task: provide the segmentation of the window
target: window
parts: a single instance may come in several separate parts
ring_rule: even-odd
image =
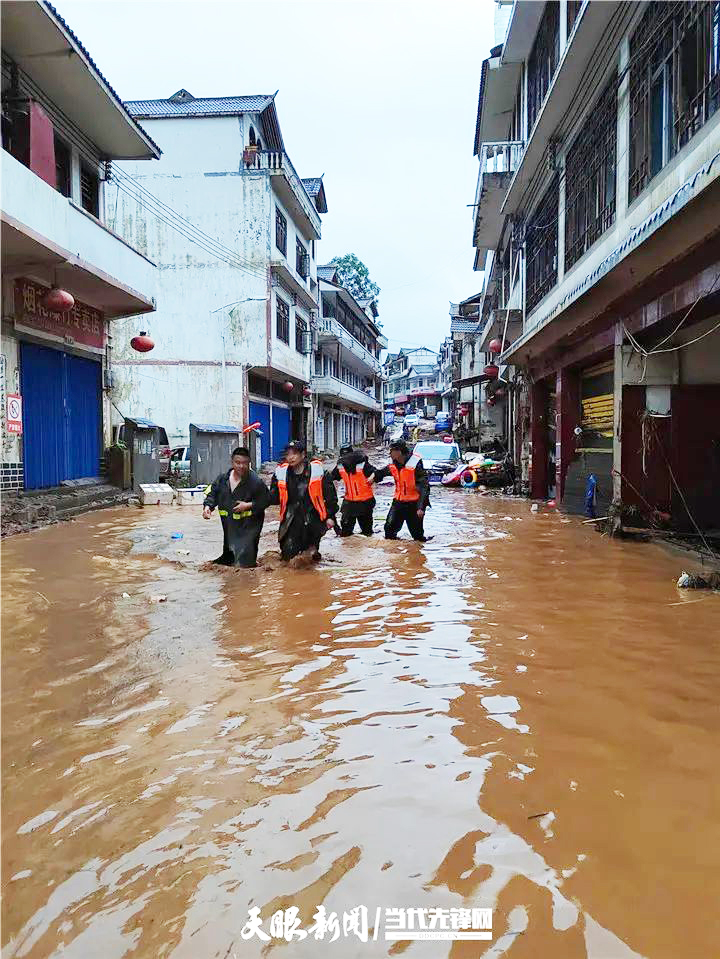
[[[304,279],[306,279],[309,273],[309,258],[306,247],[302,243],[299,238],[296,238],[296,269],[299,275]]]
[[[305,331],[305,322],[296,309],[295,316],[295,347],[297,352],[303,353],[303,335]]]
[[[559,3],[555,0],[547,0],[534,44],[528,60],[528,80],[527,85],[528,107],[528,119],[527,128],[529,136],[550,87],[559,59]]]
[[[323,356],[321,350],[316,350],[314,358],[314,369],[315,375],[319,376],[323,376]]]
[[[720,107],[720,1],[690,0],[686,2],[650,4],[632,37],[630,49],[630,161],[629,194],[631,201],[639,195],[648,183],[662,168],[695,134]]]
[[[56,188],[64,197],[70,197],[71,193],[71,153],[69,148],[62,140],[55,136],[54,141],[56,176]]]
[[[81,204],[84,209],[95,217],[99,217],[99,179],[97,173],[84,163],[81,163],[80,179],[81,181]]]
[[[539,302],[557,282],[558,218],[559,182],[556,176],[527,225],[526,246],[527,265],[526,270],[526,309],[529,314]]]
[[[285,257],[287,253],[287,222],[286,218],[280,210],[276,206],[275,241],[276,247]]]
[[[289,345],[289,305],[277,295],[276,300],[276,330],[277,338]]]
[[[565,266],[568,270],[613,223],[615,218],[616,143],[617,137],[617,77],[613,74],[598,102],[591,110],[567,156],[565,172],[566,194],[565,237]]]

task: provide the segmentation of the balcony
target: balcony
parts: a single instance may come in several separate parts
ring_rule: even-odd
[[[312,378],[311,385],[312,391],[316,394],[342,400],[349,404],[367,411],[380,411],[380,404],[375,397],[332,376],[318,376]]]
[[[478,251],[485,252],[496,249],[500,239],[504,217],[501,210],[512,176],[519,166],[523,155],[524,145],[523,141],[506,141],[504,142],[483,143],[480,152],[480,167],[474,209],[473,244]]]
[[[318,322],[318,335],[320,343],[332,341],[338,342],[348,350],[353,356],[361,361],[363,365],[371,370],[373,374],[380,375],[381,367],[377,358],[371,353],[334,318],[323,317]]]
[[[321,222],[320,217],[312,201],[308,195],[289,158],[284,152],[266,151],[252,153],[246,151],[244,158],[244,168],[251,172],[256,170],[267,171],[273,176],[277,178],[276,189],[283,202],[294,215],[301,217],[318,240],[321,235]]]
[[[57,191],[3,149],[2,154],[2,269],[6,276],[21,276],[28,273],[52,283],[57,269],[59,282],[78,298],[104,312],[108,318],[153,311],[156,282],[156,266],[106,227],[97,219]]]

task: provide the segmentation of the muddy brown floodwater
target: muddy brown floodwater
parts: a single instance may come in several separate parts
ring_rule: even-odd
[[[3,552],[2,725],[3,957],[230,959],[264,955],[370,957],[387,955],[555,959],[709,959],[718,955],[720,870],[718,702],[720,596],[678,591],[673,584],[685,563],[654,546],[612,542],[558,513],[531,513],[528,502],[444,491],[436,493],[428,521],[429,543],[325,539],[321,566],[310,570],[201,571],[198,566],[219,552],[219,523],[203,523],[194,507],[106,511],[5,542]],[[490,942],[373,941],[376,910],[387,908],[494,908]],[[340,938],[263,942],[240,934],[256,906],[267,934],[273,913],[294,906],[305,930],[321,904],[340,916],[363,904],[370,915],[370,942],[340,928]],[[268,517],[265,548],[272,545],[274,510]]]

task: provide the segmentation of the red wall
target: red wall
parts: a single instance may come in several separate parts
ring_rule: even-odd
[[[56,188],[56,174],[54,140],[54,129],[51,121],[41,106],[34,101],[30,101],[29,161],[29,168],[54,188]]]

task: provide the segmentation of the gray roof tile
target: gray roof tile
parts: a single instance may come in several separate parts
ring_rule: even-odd
[[[229,116],[250,113],[262,112],[273,100],[272,95],[248,95],[243,96],[197,98],[185,101],[174,101],[170,99],[159,99],[127,101],[125,105],[132,116],[140,118],[160,118],[206,116]]]

